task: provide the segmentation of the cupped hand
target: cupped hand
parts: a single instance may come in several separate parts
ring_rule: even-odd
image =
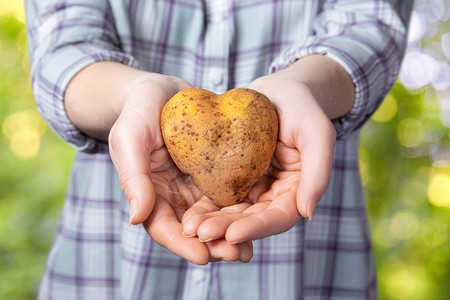
[[[164,144],[160,129],[160,113],[165,103],[176,93],[191,86],[183,80],[157,74],[146,74],[139,77],[126,89],[126,100],[121,108],[116,109],[121,112],[109,135],[109,142],[110,154],[119,176],[121,186],[130,204],[130,224],[143,224],[146,230],[155,241],[180,256],[196,264],[205,264],[209,261],[221,260],[236,261],[249,261],[252,255],[252,242],[248,241],[234,245],[230,244],[223,239],[218,239],[214,241],[203,242],[194,237],[186,236],[183,232],[181,221],[185,212],[195,202],[201,199],[203,195],[191,184],[189,180],[177,167],[172,160]]]
[[[330,180],[333,154],[336,137],[336,132],[330,120],[319,105],[310,88],[306,85],[293,80],[284,71],[260,78],[251,83],[248,87],[262,93],[268,97],[276,107],[279,117],[279,138],[272,161],[271,165],[263,176],[254,186],[243,203],[223,208],[217,207],[205,198],[197,202],[185,213],[182,221],[184,230],[188,234],[197,234],[201,240],[211,240],[225,238],[231,244],[258,239],[284,232],[293,227],[302,217],[311,219],[317,204],[325,192]]]

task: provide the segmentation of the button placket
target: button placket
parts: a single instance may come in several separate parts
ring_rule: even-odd
[[[185,284],[186,288],[183,293],[182,298],[184,300],[204,300],[208,299],[211,277],[211,265],[209,264],[205,266],[190,266],[186,273],[186,279]]]
[[[210,90],[217,93],[222,93],[227,90],[228,82],[227,74],[229,64],[227,60],[230,52],[230,42],[231,38],[229,13],[230,15],[230,2],[226,0],[206,0],[206,8],[207,20],[205,37],[204,42],[204,57],[206,58],[204,66],[203,81],[203,88]]]
[[[218,23],[222,21],[227,18],[228,12],[228,5],[227,1],[221,0],[209,0],[211,1],[207,1],[208,13],[208,18],[209,22],[214,23]]]
[[[195,283],[199,283],[204,282],[206,277],[205,270],[201,269],[195,269],[193,270],[192,271],[192,277]]]

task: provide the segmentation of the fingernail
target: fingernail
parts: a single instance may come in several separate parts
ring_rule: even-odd
[[[307,205],[307,211],[308,219],[311,221],[315,210],[315,206],[311,206],[312,199],[311,201],[310,199],[310,201]]]
[[[198,238],[199,241],[203,243],[209,242],[213,240],[213,238],[210,238],[206,240],[201,240],[203,239]]]
[[[251,260],[252,256],[248,257],[250,258],[243,256],[242,253],[239,259],[240,262],[243,263],[249,263]]]
[[[234,244],[238,244],[243,242],[243,240],[236,240],[238,241],[229,242],[227,243],[234,245]]]
[[[239,261],[243,263],[247,263],[250,262],[251,259],[253,255],[253,253],[247,254],[242,251],[240,254]]]
[[[129,219],[129,225],[131,228],[132,223],[137,212],[137,201],[136,199],[132,199],[130,202],[130,209],[129,214],[130,212]]]
[[[184,231],[182,232],[183,236],[188,237],[188,238],[196,236],[196,233],[189,235],[187,235]]]
[[[223,258],[223,261],[230,262],[236,262],[236,260],[232,260],[227,258]]]

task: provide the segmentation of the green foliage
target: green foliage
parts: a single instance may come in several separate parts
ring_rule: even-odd
[[[398,83],[374,117],[364,128],[361,142],[360,155],[361,172],[367,195],[380,289],[380,299],[445,299],[449,294],[450,263],[449,214],[450,203],[442,195],[449,195],[450,186],[444,186],[450,179],[450,168],[443,164],[433,165],[430,159],[430,151],[436,143],[450,140],[449,129],[442,124],[436,99],[428,91],[410,92]],[[69,177],[74,151],[50,131],[39,117],[33,100],[29,76],[24,23],[12,15],[0,15],[0,123],[1,127],[0,138],[0,272],[0,299],[35,299],[48,253],[57,225]]]
[[[450,130],[442,125],[436,99],[423,91],[412,92],[405,89],[401,84],[397,83],[380,109],[381,114],[390,114],[385,105],[390,106],[389,101],[396,101],[398,110],[389,121],[379,122],[369,121],[363,129],[360,151],[360,164],[367,197],[375,253],[378,271],[378,279],[380,290],[380,299],[448,299],[449,291],[448,281],[450,277],[450,241],[448,233],[450,229],[449,219],[450,199],[443,199],[444,195],[435,193],[430,187],[430,182],[436,174],[450,174],[450,168],[445,164],[434,166],[429,158],[435,144],[449,139]],[[448,184],[440,188],[445,191],[450,189],[450,175],[442,184]],[[439,197],[441,206],[436,206],[431,203],[430,197]],[[374,119],[384,119],[376,112]],[[409,131],[405,131],[404,124],[409,124]]]
[[[28,59],[26,53],[26,38],[23,23],[12,16],[0,16],[0,127],[0,159],[1,163],[0,174],[0,299],[35,299],[41,277],[56,228],[62,206],[74,151],[60,140],[53,132],[47,129],[38,115],[32,96],[30,79],[28,73]]]

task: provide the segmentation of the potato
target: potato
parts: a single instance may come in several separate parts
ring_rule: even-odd
[[[250,189],[264,173],[270,164],[276,146],[278,133],[278,119],[276,111],[271,102],[262,94],[250,89],[242,88],[237,88],[220,95],[201,89],[193,88],[181,91],[172,97],[164,106],[161,116],[161,129],[166,146],[175,163],[182,172],[191,176],[193,184],[218,206],[227,206],[241,202],[247,195]]]

